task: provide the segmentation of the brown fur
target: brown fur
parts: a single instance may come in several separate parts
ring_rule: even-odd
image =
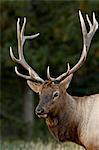
[[[70,96],[66,91],[66,90],[68,87],[71,80],[72,76],[69,76],[68,78],[63,81],[59,84],[55,84],[51,81],[47,81],[41,85],[39,93],[40,99],[39,103],[36,109],[37,112],[38,108],[42,108],[44,109],[44,113],[48,115],[47,116],[46,119],[45,117],[46,123],[50,131],[55,138],[62,142],[69,141],[71,141],[83,146],[86,150],[99,150],[99,94],[88,96],[80,97]],[[59,96],[54,99],[53,98],[53,94],[55,91],[59,91]],[[30,83],[28,83],[31,88],[35,91],[34,87],[34,83],[30,82],[29,80]]]

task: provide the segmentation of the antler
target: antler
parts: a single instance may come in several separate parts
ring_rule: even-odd
[[[15,58],[15,57],[12,51],[12,49],[10,46],[10,55],[13,61],[23,66],[29,73],[29,75],[24,75],[18,72],[17,67],[16,65],[15,67],[15,71],[17,75],[22,77],[28,80],[28,79],[39,82],[43,82],[45,81],[41,78],[39,76],[27,63],[25,60],[23,52],[23,48],[24,44],[27,39],[32,39],[38,36],[40,34],[38,33],[34,35],[29,36],[25,36],[24,33],[26,23],[26,19],[24,16],[24,20],[21,30],[20,27],[20,18],[18,18],[17,25],[17,32],[18,46],[18,51],[19,59]]]
[[[47,75],[48,79],[49,79],[55,82],[60,82],[65,79],[65,78],[71,74],[72,74],[78,70],[84,63],[86,59],[87,55],[91,42],[92,39],[95,33],[98,28],[98,23],[95,17],[95,13],[93,11],[93,26],[88,16],[88,15],[87,13],[86,18],[88,22],[90,29],[90,30],[87,34],[87,31],[85,23],[82,15],[80,10],[79,9],[79,14],[81,25],[83,37],[83,50],[80,58],[77,64],[71,69],[70,68],[69,63],[68,66],[67,72],[63,73],[63,74],[56,78],[53,78],[50,76],[49,67],[48,65],[47,71]]]

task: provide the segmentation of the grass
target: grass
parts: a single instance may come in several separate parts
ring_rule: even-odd
[[[38,142],[32,142],[34,141],[29,142],[21,141],[1,141],[0,144],[0,150],[84,150],[84,149],[75,144],[67,143],[62,143],[64,144],[53,142],[51,142],[45,143],[40,140],[36,141]]]

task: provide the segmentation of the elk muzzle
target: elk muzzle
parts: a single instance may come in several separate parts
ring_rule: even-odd
[[[44,109],[44,108],[38,105],[36,108],[35,112],[37,116],[41,118],[42,117],[43,118],[47,118],[47,113]]]

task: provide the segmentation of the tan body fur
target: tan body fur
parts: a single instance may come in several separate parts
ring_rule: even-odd
[[[99,150],[99,94],[90,96],[82,97],[73,97],[73,99],[74,103],[71,103],[71,105],[74,104],[76,105],[70,106],[68,106],[74,108],[74,109],[68,110],[70,108],[67,108],[67,101],[69,100],[69,105],[70,105],[70,100],[69,98],[68,100],[64,98],[65,102],[61,104],[63,104],[63,108],[61,108],[59,117],[46,119],[46,122],[49,128],[49,129],[54,135],[57,138],[61,141],[72,140],[72,141],[85,147],[86,149],[91,150]],[[59,119],[60,121],[61,122],[55,121],[55,123],[54,124],[54,119]],[[69,111],[69,117],[68,115],[67,111],[68,113]],[[72,97],[70,96],[68,95],[68,97]],[[63,115],[66,114],[65,116]],[[65,119],[66,116],[66,121]],[[66,132],[71,132],[69,133]],[[63,119],[64,117],[64,121]],[[71,129],[68,129],[69,128]]]

